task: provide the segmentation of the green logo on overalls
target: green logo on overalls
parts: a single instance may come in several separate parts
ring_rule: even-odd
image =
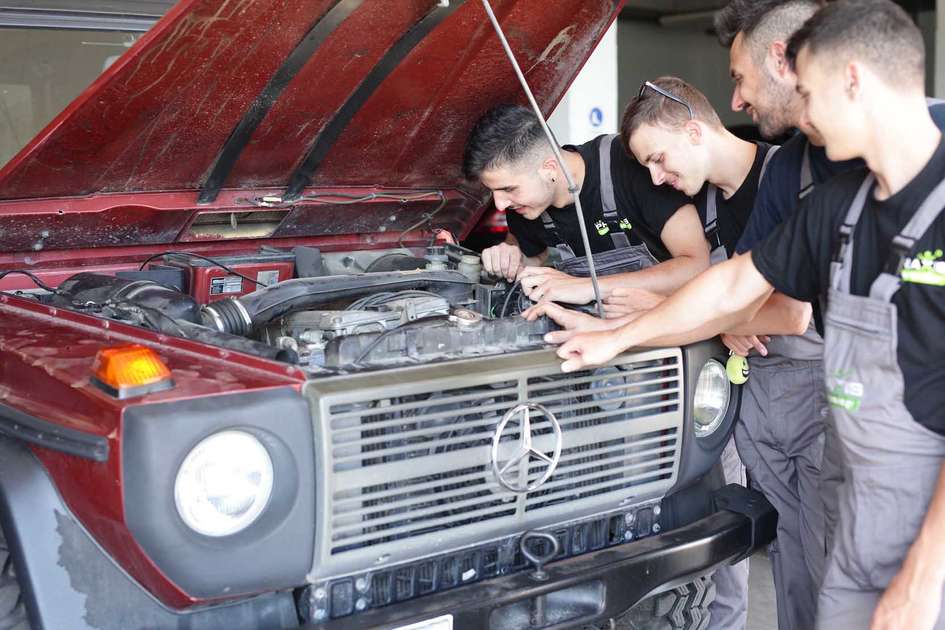
[[[859,409],[864,393],[864,388],[862,383],[848,379],[853,373],[846,371],[837,371],[832,378],[832,382],[828,388],[828,400],[831,406],[850,412],[855,412]]]
[[[610,229],[606,222],[602,220],[600,220],[595,223],[596,230],[600,236],[605,236],[609,233]]]
[[[622,218],[619,223],[619,227],[623,230],[628,232],[632,230],[632,225],[630,221],[626,218]]]
[[[945,261],[940,260],[943,256],[943,249],[937,249],[933,252],[929,250],[920,253],[913,259],[907,259],[901,272],[901,277],[904,282],[937,286],[945,286]]]

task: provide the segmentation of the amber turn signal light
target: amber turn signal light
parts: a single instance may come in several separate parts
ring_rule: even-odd
[[[155,351],[142,345],[132,344],[100,349],[93,365],[92,382],[106,393],[120,399],[124,399],[170,389],[174,386],[170,370],[160,359]]]

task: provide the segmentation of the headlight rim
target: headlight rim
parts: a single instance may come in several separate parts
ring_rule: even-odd
[[[730,411],[733,400],[733,386],[728,380],[724,365],[714,357],[708,357],[698,371],[693,389],[692,406],[692,425],[695,436],[700,440],[711,439],[725,423]],[[702,424],[696,419],[697,397],[699,390],[699,385],[707,368],[716,369],[724,388],[724,397],[725,401],[711,422],[707,424]]]
[[[190,533],[203,538],[213,540],[222,540],[242,534],[262,521],[276,500],[278,494],[277,477],[279,476],[277,462],[271,448],[267,446],[267,440],[254,429],[249,427],[232,426],[218,429],[197,439],[176,466],[172,486],[173,502],[177,516]],[[249,511],[240,517],[238,525],[220,533],[213,533],[193,524],[184,513],[181,504],[179,487],[182,473],[192,455],[210,440],[224,437],[228,434],[237,434],[241,437],[249,437],[266,457],[268,478],[264,501],[256,501]],[[250,519],[246,514],[253,514]]]

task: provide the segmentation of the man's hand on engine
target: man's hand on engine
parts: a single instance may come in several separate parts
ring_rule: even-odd
[[[536,302],[544,302],[551,301],[575,304],[585,304],[595,299],[593,288],[590,279],[574,277],[552,268],[546,267],[525,267],[518,276],[523,290],[530,299]]]
[[[578,333],[583,332],[606,330],[610,329],[611,323],[592,315],[568,309],[552,302],[543,302],[525,310],[521,315],[531,322],[541,316],[547,316],[565,330],[553,331],[545,335],[545,341],[549,343],[558,344],[562,343]]]
[[[507,243],[502,243],[496,246],[485,249],[482,253],[482,267],[490,275],[503,277],[510,282],[514,281],[524,267],[524,255],[518,246]]]
[[[605,300],[604,307],[605,316],[609,318],[628,316],[639,316],[658,305],[667,298],[662,295],[645,289],[635,288],[618,288],[613,289],[610,294]]]

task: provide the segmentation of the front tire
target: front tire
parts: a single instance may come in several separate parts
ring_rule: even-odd
[[[710,576],[703,576],[691,582],[645,599],[610,623],[598,627],[616,630],[704,630],[708,627],[710,619],[709,606],[715,598],[715,585]]]
[[[2,531],[0,531],[0,630],[30,630],[30,625],[28,620],[20,586],[13,564],[13,560],[8,548]]]

